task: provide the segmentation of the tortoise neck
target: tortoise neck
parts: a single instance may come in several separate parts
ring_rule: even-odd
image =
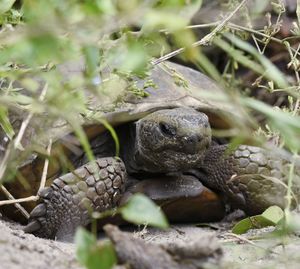
[[[115,156],[116,152],[115,144],[113,139],[108,131],[105,131],[92,140],[90,142],[91,149],[96,159],[98,158]],[[81,166],[89,162],[89,160],[85,152],[83,151],[82,150],[81,154],[74,154],[71,158],[72,163],[77,167]]]
[[[119,138],[120,148],[120,156],[124,162],[126,167],[127,172],[130,174],[134,174],[140,172],[140,168],[137,162],[136,161],[136,141],[137,143],[136,136],[136,128],[135,123],[131,123],[129,124],[125,124],[117,127],[116,130],[117,133]]]
[[[116,132],[119,140],[120,148],[120,157],[124,162],[128,173],[131,174],[137,173],[141,171],[141,165],[137,163],[136,158],[136,131],[134,122],[129,124],[125,124],[115,127]],[[98,158],[116,156],[116,144],[109,131],[105,131],[89,142],[95,158]],[[77,154],[78,155],[71,156],[71,160],[75,167],[81,166],[89,161],[85,153]]]

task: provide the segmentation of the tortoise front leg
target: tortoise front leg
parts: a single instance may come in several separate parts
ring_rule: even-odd
[[[249,215],[259,214],[272,205],[277,205],[283,208],[286,206],[287,182],[290,166],[292,160],[291,156],[274,152],[270,152],[258,147],[242,145],[238,147],[235,151],[229,151],[227,145],[213,146],[205,158],[203,165],[200,170],[200,175],[201,181],[209,187],[222,191],[226,195],[233,206],[243,209]],[[298,162],[295,166],[295,172],[292,189],[295,197],[299,196],[300,190],[300,166]]]
[[[25,227],[25,231],[40,237],[63,240],[71,240],[78,226],[86,226],[91,220],[90,216],[92,211],[102,212],[117,206],[122,194],[125,190],[126,173],[124,164],[121,160],[113,158],[100,158],[93,162],[86,164],[72,172],[55,179],[50,187],[44,188],[39,194],[42,200],[41,203],[34,208],[30,215],[29,224]]]

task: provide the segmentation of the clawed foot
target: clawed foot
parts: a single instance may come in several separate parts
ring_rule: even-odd
[[[29,223],[25,228],[25,232],[33,233],[38,236],[52,239],[56,238],[62,240],[71,240],[78,226],[86,226],[91,220],[90,216],[93,211],[102,212],[117,206],[125,187],[126,176],[125,167],[121,160],[113,158],[102,158],[91,162],[77,169],[73,172],[60,177],[54,180],[51,186],[43,189],[39,194],[43,202],[34,208],[30,215]]]

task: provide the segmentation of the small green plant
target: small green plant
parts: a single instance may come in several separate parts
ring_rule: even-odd
[[[155,205],[153,201],[148,198],[144,195],[140,194],[134,194],[131,198],[126,205],[122,207],[118,210],[121,214],[124,219],[130,222],[137,224],[146,224],[157,227],[162,228],[167,228],[168,224],[167,219],[158,206]]]
[[[76,233],[75,237],[76,251],[76,256],[78,261],[88,269],[109,269],[113,267],[117,262],[116,254],[115,253],[114,248],[110,241],[105,241],[97,242],[96,236],[82,228],[79,228]]]
[[[97,242],[96,235],[87,231],[83,228],[79,228],[76,233],[75,238],[75,242],[77,250],[76,253],[78,261],[88,269],[110,269],[113,265],[117,263],[116,255],[113,247],[110,241],[105,241]],[[146,225],[162,228],[168,228],[168,223],[166,217],[161,211],[159,207],[155,205],[153,201],[141,194],[134,194],[125,205],[117,209],[114,213],[118,213],[127,221],[135,224]],[[113,212],[105,212],[101,214],[93,214],[98,218],[108,216]]]
[[[282,209],[277,206],[271,206],[261,214],[259,215],[252,216],[244,219],[235,224],[233,228],[232,227],[232,232],[236,234],[242,234],[247,232],[248,230],[253,229],[257,229],[269,226],[276,226],[284,217],[284,213]]]

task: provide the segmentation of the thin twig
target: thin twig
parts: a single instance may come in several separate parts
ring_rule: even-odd
[[[292,50],[292,48],[288,42],[284,42],[284,44],[286,47],[288,51],[289,55],[291,59],[289,65],[288,63],[288,67],[290,67],[292,66],[294,71],[296,80],[298,87],[300,86],[300,78],[298,70],[298,62],[297,57],[296,57],[299,52],[300,48],[300,43],[294,55],[293,54],[291,48]],[[292,115],[294,115],[295,116],[299,111],[300,100],[297,96],[292,113]],[[296,91],[298,92],[297,88]]]
[[[42,174],[41,179],[40,186],[38,192],[42,190],[45,186],[46,182],[48,169],[49,163],[49,158],[46,158],[45,161]],[[50,139],[49,142],[47,149],[47,155],[50,156],[52,144],[52,139]],[[38,197],[38,194],[37,195]]]
[[[261,50],[256,38],[254,34],[252,33],[251,32],[251,36],[254,42],[257,49],[262,56],[263,54],[263,52]]]
[[[192,47],[198,47],[196,46],[206,45],[211,42],[215,35],[221,31],[232,17],[246,4],[247,0],[243,0],[235,9],[235,10],[228,15],[225,19],[221,21],[215,29],[205,36],[200,40],[192,44]],[[177,55],[186,50],[186,48],[181,48],[177,50],[176,50],[157,59],[152,61],[152,65],[156,65]]]
[[[232,233],[227,233],[224,235],[230,236],[244,242],[256,247],[264,250],[274,254],[280,254],[276,252],[271,249],[268,249],[262,246],[258,245],[250,240],[242,236]]]
[[[16,201],[16,200],[4,186],[2,184],[1,189],[2,191],[10,200],[0,201],[0,206],[3,205],[11,204],[11,202],[9,201]],[[16,204],[15,205],[25,217],[27,219],[29,219],[29,214],[23,206],[17,202],[13,202]]]
[[[49,159],[47,158],[46,157],[45,161],[41,178],[40,185],[38,192],[35,196],[31,196],[23,198],[15,199],[11,193],[2,185],[1,187],[3,191],[9,199],[10,200],[6,200],[0,201],[0,206],[11,204],[16,204],[16,208],[17,206],[20,210],[19,206],[22,206],[18,204],[24,202],[36,201],[40,198],[38,194],[40,190],[42,190],[45,186],[46,181],[47,177],[48,168],[49,164]],[[50,139],[47,149],[47,153],[49,157],[50,154],[51,152],[52,143],[52,139]],[[22,208],[27,212],[23,207]]]
[[[33,115],[33,113],[29,113],[22,123],[20,129],[16,138],[14,141],[13,146],[8,148],[5,153],[1,163],[0,166],[0,184],[6,170],[11,151],[17,149],[24,134],[26,129],[28,126],[31,119]]]
[[[218,25],[223,21],[221,20],[218,21],[204,24],[189,25],[184,28],[187,29],[198,29],[205,28],[214,27]],[[158,31],[161,33],[167,33],[168,35],[169,31],[166,29],[162,29]]]
[[[219,20],[214,22],[204,24],[200,24],[190,25],[185,28],[187,29],[198,29],[212,27],[219,25],[222,21],[223,20]]]
[[[17,136],[14,141],[11,147],[7,149],[0,165],[0,184],[2,180],[7,167],[8,161],[12,150],[16,150],[19,146],[26,130],[33,116],[31,111],[27,116],[22,123],[19,131]],[[13,196],[2,184],[1,189],[6,196],[9,200],[0,201],[0,206],[4,205],[13,204],[18,208],[23,215],[28,219],[29,218],[29,214],[25,209],[20,203],[23,202],[36,201],[39,199],[38,195],[24,198],[16,199]],[[46,159],[45,162],[43,173],[41,180],[40,188],[45,185],[45,180],[46,176],[43,174],[47,173],[48,165],[48,159]],[[48,87],[46,83],[39,97],[39,101],[43,101],[45,97]],[[50,152],[52,143],[52,141],[50,141],[49,145],[47,150]]]
[[[3,177],[5,173],[9,159],[10,156],[12,151],[17,149],[19,146],[26,130],[33,116],[33,112],[30,112],[27,116],[23,121],[22,123],[19,131],[18,134],[15,139],[12,146],[7,149],[2,160],[0,164],[0,184],[2,183],[3,179]],[[43,101],[45,97],[48,88],[48,84],[45,84],[44,88],[43,88],[39,98],[39,101]]]
[[[11,197],[12,199],[0,201],[0,206],[11,204],[15,204],[16,205],[20,203],[27,202],[36,201],[40,198],[36,195],[34,196],[28,196],[30,197],[15,199],[12,195]],[[25,210],[23,207],[22,208]],[[29,217],[29,214],[28,215]]]
[[[235,24],[231,22],[229,22],[227,23],[229,24],[225,25],[231,29],[239,31],[245,31],[263,37],[280,44],[284,44],[284,42],[291,38],[295,39],[299,39],[300,38],[296,36],[288,37],[284,39],[280,39],[266,34],[257,30],[243,26]],[[209,27],[213,26],[217,26],[220,22],[221,21],[217,21],[215,22],[211,22],[213,23],[194,25],[190,25],[185,28],[189,29],[193,29]],[[297,49],[291,47],[291,49],[295,54],[295,56],[300,56],[300,52],[296,50]]]
[[[242,26],[229,22],[228,25],[231,29],[242,31],[246,31],[254,34],[259,35],[277,43],[282,44],[286,41],[286,39],[282,39],[282,40],[268,35],[259,31],[246,27]],[[291,47],[291,50],[296,53],[296,55],[300,56],[300,53],[295,49]],[[294,37],[297,38],[299,39],[299,37]]]

